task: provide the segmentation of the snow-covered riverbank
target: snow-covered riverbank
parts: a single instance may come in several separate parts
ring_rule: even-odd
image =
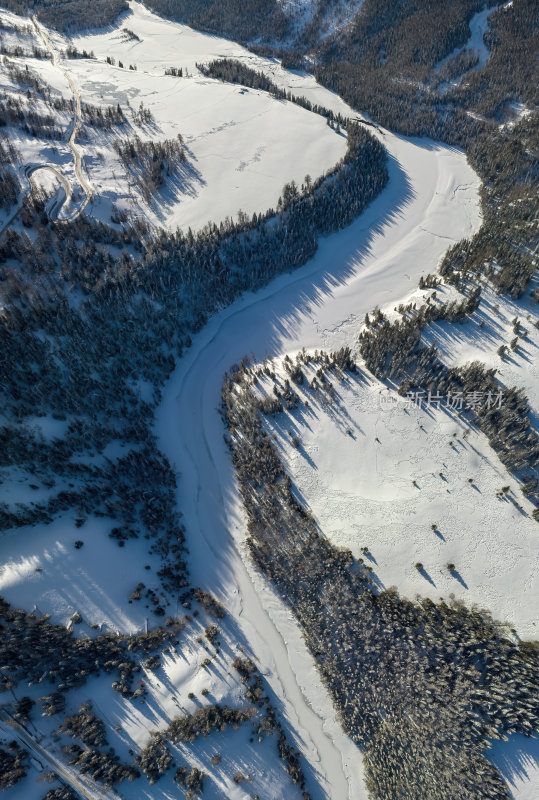
[[[181,361],[165,391],[157,422],[161,447],[180,474],[178,500],[187,528],[193,582],[214,591],[225,603],[256,654],[275,691],[282,697],[291,722],[310,747],[306,756],[323,777],[331,799],[366,798],[359,752],[342,732],[329,699],[318,678],[295,621],[250,566],[244,548],[245,524],[218,411],[223,373],[246,354],[254,353],[255,359],[283,355],[300,347],[335,349],[352,341],[367,311],[401,297],[417,284],[420,274],[433,271],[448,245],[480,227],[479,182],[462,153],[427,140],[410,141],[386,132],[383,140],[390,153],[390,185],[358,221],[342,232],[322,240],[316,257],[294,274],[280,277],[264,290],[247,295],[210,321]],[[322,102],[325,90],[317,87],[317,96]],[[327,106],[335,98],[327,91]]]

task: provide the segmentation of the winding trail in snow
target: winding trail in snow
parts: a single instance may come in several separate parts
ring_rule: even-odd
[[[32,21],[37,33],[41,38],[51,55],[51,59],[53,66],[63,74],[67,80],[71,89],[75,102],[75,114],[68,142],[74,158],[75,175],[78,181],[85,193],[85,198],[79,207],[68,216],[61,220],[65,222],[71,221],[77,218],[82,212],[92,197],[93,190],[91,185],[84,175],[82,168],[82,155],[76,143],[76,139],[80,128],[81,116],[81,103],[79,91],[69,71],[61,66],[60,60],[57,51],[46,30],[37,20],[35,16],[32,16]]]
[[[31,191],[31,176],[39,171],[46,171],[51,173],[59,180],[65,195],[56,199],[47,211],[48,218],[52,221],[70,222],[76,219],[83,211],[93,196],[93,188],[83,172],[82,165],[82,155],[76,143],[76,139],[80,128],[81,114],[81,104],[80,97],[77,87],[68,70],[61,66],[58,54],[45,28],[32,16],[32,22],[38,34],[51,54],[51,62],[67,79],[75,100],[75,113],[68,141],[68,145],[73,155],[76,178],[85,193],[84,201],[68,216],[60,218],[59,215],[64,205],[72,199],[72,190],[69,182],[57,166],[50,164],[29,163],[23,166],[19,172],[27,179]],[[15,208],[0,229],[0,236],[8,229],[20,212],[26,195],[23,194]]]
[[[82,797],[86,800],[122,800],[114,790],[107,790],[100,786],[90,778],[71,768],[61,759],[57,757],[22,725],[17,722],[6,712],[0,709],[0,730],[8,734],[9,738],[13,738],[13,730],[24,745],[30,750],[40,763],[44,762],[48,764],[56,774],[60,777]],[[1,723],[3,719],[5,728]]]
[[[480,227],[479,180],[460,151],[423,139],[406,139],[386,131],[380,133],[389,153],[390,183],[358,220],[341,232],[320,240],[317,256],[294,273],[281,276],[264,289],[247,294],[210,320],[178,365],[164,391],[156,423],[160,446],[179,474],[177,504],[184,515],[193,584],[211,590],[227,607],[242,639],[253,650],[262,671],[283,703],[283,712],[301,740],[301,748],[321,787],[308,786],[314,797],[361,800],[366,797],[360,752],[341,729],[330,699],[319,678],[294,618],[252,565],[245,547],[246,523],[227,447],[223,440],[224,426],[218,412],[223,374],[246,354],[258,359],[282,357],[303,347],[333,349],[355,342],[364,315],[378,305],[396,302],[417,286],[420,275],[433,271],[450,243],[471,235]],[[320,87],[316,87],[317,101],[342,111],[343,101]]]

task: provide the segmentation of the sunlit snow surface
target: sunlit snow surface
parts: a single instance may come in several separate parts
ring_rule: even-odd
[[[63,59],[63,66],[68,68],[79,90],[82,102],[96,106],[121,105],[130,125],[106,131],[86,126],[87,137],[78,137],[83,160],[96,195],[88,212],[109,222],[113,204],[147,220],[170,229],[199,229],[209,222],[218,223],[228,216],[235,219],[240,210],[248,214],[262,213],[276,206],[284,184],[294,179],[300,186],[307,174],[314,179],[333,167],[346,152],[346,137],[331,130],[323,117],[313,114],[292,103],[274,100],[266,93],[203,77],[195,66],[222,57],[246,58],[247,51],[235,43],[195,32],[185,26],[160,19],[138,4],[132,4],[130,11],[120,16],[116,26],[72,39],[78,50],[94,51],[94,59]],[[179,133],[184,137],[188,160],[167,178],[166,185],[155,194],[149,205],[145,203],[114,151],[114,143],[127,137],[158,141],[176,138]],[[66,146],[60,145],[55,155],[48,143],[40,143],[15,130],[8,132],[26,161],[57,164],[71,181],[72,159]],[[23,59],[57,93],[72,97],[67,81],[47,60]],[[141,103],[153,114],[154,122],[140,126],[131,120]],[[63,36],[51,32],[51,38],[60,52],[68,43]],[[189,77],[165,76],[168,67],[182,68]],[[2,19],[26,22],[2,10]],[[59,117],[60,127],[68,128],[69,116]],[[126,27],[139,39],[126,35]],[[107,56],[114,60],[114,66],[106,62]],[[15,89],[9,80],[5,87]]]
[[[292,616],[250,565],[244,548],[245,526],[218,410],[223,372],[252,350],[258,360],[305,348],[337,349],[356,340],[365,315],[376,305],[391,308],[414,291],[421,274],[434,271],[447,246],[479,228],[479,181],[460,151],[425,140],[411,140],[388,133],[381,137],[390,154],[391,183],[360,219],[343,231],[321,241],[317,256],[294,274],[283,276],[255,294],[248,294],[209,322],[180,363],[165,390],[156,425],[161,447],[181,475],[177,498],[186,523],[193,583],[216,593],[231,613],[230,629],[252,647],[289,723],[299,735],[306,762],[332,800],[366,800],[360,753],[343,733]],[[495,500],[493,491],[509,481],[493,455],[475,433],[450,453],[453,487],[461,502],[442,503],[430,473],[437,474],[438,450],[425,444],[425,437],[448,439],[457,427],[446,430],[447,420],[413,414],[407,423],[396,412],[357,415],[354,439],[342,430],[347,417],[333,418],[319,440],[318,463],[326,471],[328,504],[342,467],[335,443],[342,444],[343,461],[350,467],[344,488],[352,500],[341,500],[339,513],[351,520],[363,495],[379,506],[360,544],[371,547],[374,571],[386,586],[394,581],[403,592],[429,594],[429,581],[409,572],[410,562],[417,560],[411,548],[430,548],[422,561],[445,562],[444,542],[429,527],[436,523],[463,578],[480,605],[515,598],[508,615],[519,629],[533,584],[520,602],[513,581],[520,591],[526,569],[528,531],[512,505]],[[97,85],[90,77],[91,61],[69,62],[88,102],[111,102],[119,86],[134,107],[142,100],[168,119],[163,130],[193,135],[192,151],[210,176],[210,144],[223,132],[211,130],[225,123],[228,103],[237,103],[230,118],[241,117],[243,101],[257,92],[241,93],[241,87],[214,86],[192,78],[201,93],[223,91],[221,105],[212,93],[206,119],[202,101],[182,87],[182,78],[163,78],[164,66],[188,67],[194,73],[194,62],[229,55],[263,70],[279,84],[342,113],[352,113],[337,96],[320,87],[308,75],[283,71],[278,63],[255,57],[235,44],[160,20],[134,3],[121,25],[135,31],[143,41],[126,41],[118,29],[76,39],[77,47],[95,50],[102,73]],[[141,629],[147,611],[126,604],[126,593],[142,578],[150,585],[155,566],[141,540],[111,552],[106,532],[90,519],[81,530],[72,521],[61,520],[56,527],[27,530],[24,546],[8,537],[0,591],[11,602],[51,613],[61,623],[80,603],[74,584],[78,579],[89,596],[87,619],[125,630]],[[165,668],[151,682],[151,697],[146,709],[126,707],[100,678],[83,689],[80,699],[93,695],[105,716],[124,730],[111,742],[125,759],[129,744],[143,742],[148,730],[175,714],[172,696],[205,687],[195,630],[166,661]],[[344,151],[345,142],[315,117],[286,103],[281,106],[308,119],[308,138],[298,139],[295,160],[283,161],[282,182],[330,167]],[[488,754],[504,774],[516,800],[529,800],[537,795],[537,758],[529,751],[530,741],[496,743]],[[481,563],[466,572],[468,552],[484,553],[465,525],[455,528],[464,507],[475,522],[483,501],[494,530],[494,546],[500,548],[498,515],[511,527],[508,547],[481,577]],[[108,154],[100,167],[89,149],[89,169],[103,185],[94,211],[107,217],[107,203],[122,196],[120,181],[113,176]],[[381,506],[402,504],[411,508],[412,525],[401,524],[399,537],[385,543]],[[191,203],[193,225],[203,223],[211,192],[196,210],[197,198],[185,198],[167,210],[166,224],[174,224]],[[268,204],[266,175],[256,173],[262,161],[237,174],[249,173],[246,192]],[[224,662],[208,686],[217,697],[235,698]],[[289,800],[270,763],[263,797]],[[244,789],[222,781],[208,797],[245,798]],[[355,399],[368,392],[378,403],[378,388],[373,383],[351,391],[350,412],[343,393],[343,406],[353,418]],[[237,197],[222,198],[216,176],[217,213],[235,215]],[[432,571],[437,595],[467,590]],[[137,795],[168,800],[175,791],[167,781]],[[101,63],[107,54],[139,66],[137,74]],[[307,142],[312,142],[315,169],[295,168]],[[238,735],[227,758],[240,760],[248,744]],[[380,447],[386,448],[378,463],[383,495],[377,497],[373,470]],[[234,150],[228,181],[232,187],[241,155]],[[222,144],[232,152],[237,131],[230,126]],[[170,88],[168,106],[151,81]],[[470,466],[479,491],[462,481]],[[15,788],[7,800],[34,800]],[[426,486],[412,492],[413,469]],[[325,408],[311,422],[312,430],[331,412]],[[422,490],[431,501],[420,508],[415,500]],[[402,564],[388,563],[393,546]],[[76,538],[88,540],[80,551],[72,547]],[[294,139],[299,119],[294,117],[289,135]],[[100,543],[109,564],[99,563]],[[258,137],[268,117],[259,115]],[[45,793],[42,784],[36,784],[36,800]],[[121,793],[134,798],[134,789],[122,787]],[[213,743],[205,740],[208,749],[196,758],[206,758]],[[280,186],[270,186],[269,195],[277,197]],[[521,530],[521,551],[513,544]],[[205,126],[188,131],[201,118]],[[324,533],[336,534],[329,523]]]
[[[170,139],[181,133],[187,146],[188,164],[151,203],[149,218],[168,227],[198,228],[209,221],[219,222],[227,216],[235,217],[240,209],[250,215],[275,206],[285,183],[294,180],[300,185],[308,173],[313,179],[333,166],[346,152],[346,140],[327,127],[325,120],[291,103],[274,100],[266,93],[206,78],[198,73],[196,64],[224,57],[243,58],[247,51],[232,42],[198,33],[184,26],[160,19],[137,4],[132,4],[130,13],[122,17],[121,27],[103,33],[75,38],[76,47],[94,51],[100,63],[89,60],[77,60],[70,64],[83,96],[91,103],[128,104],[136,111],[141,101],[152,111],[157,125],[137,131],[142,139]],[[110,197],[110,175],[103,174],[96,191]],[[167,67],[180,67],[191,76],[181,78],[163,75]],[[112,67],[103,62],[109,54],[126,68]],[[125,192],[117,167],[118,185],[113,191]],[[125,35],[125,27],[140,37],[134,41]],[[137,65],[137,71],[128,70],[130,64]]]

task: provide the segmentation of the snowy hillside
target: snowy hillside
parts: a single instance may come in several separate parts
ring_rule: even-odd
[[[327,3],[320,0],[278,0],[286,14],[293,24],[296,35],[300,35],[311,25],[315,25],[317,37],[321,40],[347,27],[361,9],[365,0],[331,0]]]
[[[290,103],[275,101],[264,93],[199,77],[196,65],[222,54],[243,55],[243,48],[163,20],[135,3],[130,12],[122,16],[120,24],[102,33],[73,38],[72,43],[57,33],[48,34],[58,53],[73,45],[81,52],[94,53],[94,58],[63,58],[60,65],[72,78],[84,105],[120,108],[126,121],[103,131],[85,125],[79,140],[85,172],[93,190],[90,214],[109,222],[115,208],[171,229],[178,227],[198,229],[210,221],[220,223],[226,216],[235,218],[240,209],[250,216],[276,206],[284,184],[294,179],[300,186],[308,173],[313,179],[332,167],[345,153],[346,141],[327,127],[324,119]],[[145,201],[135,167],[123,164],[114,147],[138,136],[143,142],[174,141],[181,134],[186,158],[176,168],[170,168],[161,188]],[[75,187],[76,183],[68,147],[51,148],[50,143],[32,138],[17,130],[10,130],[10,137],[21,153],[22,163],[51,164]],[[12,62],[31,71],[52,91],[52,98],[72,96],[66,75],[47,60],[19,57]],[[2,70],[4,90],[15,97],[22,89]],[[2,11],[1,18],[19,28],[28,21]],[[26,46],[45,46],[35,29]],[[57,125],[67,131],[71,120],[67,113],[58,118]],[[164,74],[170,68],[182,71],[182,77]],[[146,115],[145,122],[138,113],[142,102]],[[21,40],[12,33],[10,41]]]
[[[372,741],[382,766],[393,742],[429,747],[433,721],[443,720],[436,759],[459,764],[451,736],[483,725],[473,748],[496,764],[512,800],[533,800],[539,788],[539,740],[518,734],[503,738],[519,708],[489,711],[490,680],[501,697],[492,652],[521,654],[538,635],[539,553],[532,505],[482,434],[442,397],[433,403],[398,397],[395,384],[377,380],[359,356],[358,340],[374,307],[394,322],[428,301],[433,307],[460,297],[454,281],[419,290],[418,281],[438,267],[449,245],[474,238],[482,225],[481,181],[462,150],[425,137],[411,138],[374,126],[339,124],[266,92],[208,78],[196,67],[216,59],[235,58],[285,90],[357,122],[366,119],[307,73],[285,70],[278,60],[253,54],[238,44],[162,19],[133,0],[114,26],[69,37],[0,9],[2,58],[0,84],[21,194],[19,204],[0,210],[1,253],[8,253],[2,276],[5,407],[1,412],[0,653],[0,777],[20,777],[14,738],[28,752],[25,777],[5,790],[5,800],[196,800],[381,800],[372,787]],[[450,622],[431,652],[432,630],[393,619],[381,613],[367,648],[331,633],[313,649],[297,606],[253,556],[253,527],[223,402],[224,373],[252,378],[253,396],[275,402],[300,351],[333,351],[351,346],[360,371],[318,374],[318,363],[305,365],[296,407],[262,418],[288,474],[259,470],[276,493],[265,495],[263,481],[246,484],[253,498],[275,498],[291,477],[293,503],[361,584],[364,604],[397,596],[451,601],[490,612],[500,623],[484,649],[451,639]],[[458,324],[440,320],[422,329],[421,343],[438,347],[441,361],[451,368],[479,358],[504,384],[526,389],[535,426],[539,419],[538,305],[497,295],[483,280],[479,307]],[[322,229],[311,223],[316,214],[272,216],[265,227],[247,226],[250,217],[276,207],[284,185],[294,180],[304,191],[347,154],[355,128],[370,141],[374,155],[352,183],[375,187],[355,219]],[[320,38],[346,29],[363,2],[279,0],[301,35],[314,22]],[[130,220],[193,231],[240,216],[228,239],[210,228],[197,238],[123,227]],[[292,551],[305,531],[282,525],[269,501],[258,518]],[[424,653],[429,683],[421,684],[399,646],[407,640]],[[337,664],[372,663],[354,685],[353,670],[337,669],[337,694],[320,654]],[[330,576],[312,605],[317,619],[337,607]],[[482,42],[490,11],[472,17],[470,48]],[[372,739],[346,726],[350,707],[372,731]],[[522,729],[532,732],[533,702],[522,691]],[[29,213],[21,197],[30,189],[45,205]],[[365,624],[352,603],[341,603],[345,620]],[[466,660],[462,686],[451,671]],[[413,774],[405,798],[418,796]],[[393,635],[396,650],[379,651]],[[372,689],[373,705],[358,708]],[[108,224],[90,227],[85,215]]]

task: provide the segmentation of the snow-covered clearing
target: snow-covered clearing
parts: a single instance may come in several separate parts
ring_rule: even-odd
[[[116,131],[93,139],[86,147],[86,162],[96,193],[91,213],[107,219],[113,203],[168,228],[198,229],[210,221],[218,222],[229,216],[234,218],[240,209],[250,215],[275,207],[284,184],[293,179],[300,185],[307,174],[314,178],[332,167],[346,152],[346,139],[328,128],[324,119],[291,103],[276,101],[265,93],[205,78],[199,74],[195,65],[222,56],[237,57],[247,52],[237,44],[195,32],[185,26],[161,19],[134,2],[117,27],[72,38],[79,50],[94,51],[96,59],[71,59],[68,66],[85,102],[97,105],[117,105],[137,111],[141,102],[152,114],[155,121],[119,135],[139,136],[143,140],[160,141],[182,135],[187,148],[187,164],[167,181],[165,188],[156,194],[149,207],[144,205],[126,177],[125,172],[111,146]],[[184,77],[165,76],[165,70],[172,67],[184,69]],[[58,48],[66,44],[62,36],[50,33]],[[115,64],[106,63],[108,56]]]
[[[285,707],[294,726],[312,744],[307,758],[320,756],[319,771],[327,777],[330,798],[365,798],[360,753],[343,734],[329,699],[319,682],[296,625],[283,605],[251,567],[244,549],[245,523],[228,453],[222,438],[222,423],[217,412],[223,372],[251,351],[258,360],[305,348],[337,349],[355,339],[365,314],[376,305],[392,304],[416,286],[421,274],[431,271],[450,243],[477,230],[480,223],[478,200],[479,180],[467,164],[463,154],[427,140],[408,140],[386,132],[384,142],[390,151],[390,185],[359,219],[343,232],[322,240],[316,257],[292,276],[284,276],[254,295],[247,295],[210,321],[177,368],[164,395],[158,422],[160,445],[181,475],[177,502],[184,511],[194,582],[214,590],[236,617],[239,626],[259,658],[275,691],[287,700]],[[344,110],[342,102],[320,87],[314,87],[318,101]],[[298,686],[318,717],[318,722],[298,702]],[[349,786],[343,790],[344,775]]]
[[[381,132],[390,154],[390,185],[355,223],[342,232],[322,240],[316,257],[293,275],[281,276],[265,289],[244,296],[209,322],[178,366],[165,391],[157,422],[160,446],[180,474],[178,500],[186,526],[193,584],[213,591],[230,611],[226,642],[245,641],[256,657],[288,722],[301,741],[307,767],[331,800],[366,800],[360,753],[342,730],[296,624],[284,605],[252,568],[245,550],[245,521],[218,412],[223,373],[247,353],[260,360],[305,348],[335,350],[356,340],[365,315],[376,305],[392,307],[416,288],[420,275],[433,271],[449,244],[471,235],[480,227],[479,180],[460,151],[425,140],[412,140]],[[161,212],[167,224],[202,224],[206,219],[235,214],[238,206],[249,212],[274,204],[283,182],[330,167],[344,151],[344,140],[328,130],[323,120],[286,102],[274,112],[260,93],[196,78],[164,77],[165,66],[187,67],[193,75],[195,62],[225,56],[240,58],[271,76],[275,82],[339,112],[358,116],[339,99],[303,73],[287,73],[278,63],[253,56],[238,45],[161,20],[134,3],[120,25],[134,31],[141,41],[129,39],[118,29],[76,39],[77,47],[95,50],[99,63],[82,59],[69,64],[87,102],[118,102],[153,106],[164,136],[179,132],[184,135],[206,184],[196,197],[178,197]],[[52,613],[54,621],[63,621],[79,600],[72,597],[73,583],[81,579],[94,607],[91,618],[130,630],[143,624],[145,610],[126,605],[126,593],[138,583],[144,563],[152,564],[142,542],[130,542],[122,551],[111,543],[109,575],[95,555],[110,540],[88,520],[93,543],[75,551],[71,540],[86,537],[86,528],[55,531],[59,546],[50,545],[51,529],[27,531],[28,546],[12,545],[2,591],[8,601]],[[194,642],[192,654],[175,653],[152,685],[145,713],[121,700],[101,678],[81,689],[80,700],[92,695],[106,718],[123,727],[113,744],[121,755],[144,740],[142,734],[172,716],[175,695],[208,688],[218,697],[217,684],[209,687],[199,669],[201,652]],[[490,496],[508,480],[474,433],[446,453],[456,495],[451,514],[464,518],[462,503],[476,520],[482,493],[491,514],[503,516],[524,549],[529,537],[513,507]],[[402,443],[403,461],[414,459],[420,471],[417,483],[436,471],[437,453],[423,445],[423,436],[451,439],[443,418],[410,416],[410,421],[377,409],[370,422],[358,416],[358,425],[372,428],[369,453],[377,455],[386,438],[409,434],[416,450],[413,459]],[[400,483],[398,503],[413,503],[420,491],[429,491],[433,499],[417,529],[440,559],[444,542],[429,527],[435,522],[444,538],[451,523],[448,509],[434,486],[412,492],[412,474],[408,486]],[[490,597],[509,597],[512,579],[521,580],[519,553],[507,568],[500,556],[493,573],[485,569],[481,581],[487,606]],[[346,442],[349,472],[372,493],[377,488],[364,468],[369,458],[360,433]],[[106,204],[121,194],[120,180],[110,189],[111,164],[105,155],[101,163],[88,161],[92,183]],[[238,172],[241,161],[252,160],[261,140],[271,147],[277,131],[282,138],[272,156],[280,171],[274,186],[260,163]],[[264,754],[259,769],[267,769],[262,796],[289,800]],[[413,593],[428,594],[429,582],[408,570],[415,557],[405,553],[398,577],[413,580]],[[213,796],[237,799],[248,796],[244,789],[224,780]],[[464,581],[471,579],[458,559],[467,531],[446,541],[454,547],[454,561]],[[327,434],[324,461],[336,457],[335,443],[344,444],[344,433]],[[137,65],[137,72],[102,63],[107,54]],[[513,766],[515,756],[508,744],[496,744],[497,764],[506,757]],[[145,796],[169,798],[175,790],[165,781]],[[382,560],[371,529],[363,541],[381,565]],[[530,784],[523,781],[514,789],[515,800],[525,800]],[[458,580],[443,577],[442,591],[460,591]],[[207,759],[212,752],[207,741],[191,758]],[[232,761],[248,746],[238,731],[237,741]],[[477,481],[477,490],[463,480],[464,466]],[[222,126],[242,119],[242,133],[229,124],[221,140]],[[232,191],[244,179],[242,201]],[[376,574],[386,582],[385,573],[373,563]],[[255,127],[249,127],[250,114],[257,118]],[[119,607],[107,608],[107,597]],[[8,800],[23,797],[14,790]],[[429,571],[428,552],[422,559]],[[43,573],[32,573],[43,562]]]
[[[35,604],[39,612],[51,615],[54,623],[67,624],[74,613],[79,611],[84,621],[78,632],[91,633],[88,625],[99,625],[101,630],[133,633],[144,630],[146,618],[151,627],[155,626],[156,620],[147,601],[129,602],[129,597],[140,581],[158,592],[159,582],[156,573],[160,566],[160,558],[148,553],[148,543],[144,540],[130,541],[124,549],[108,536],[113,524],[110,520],[91,518],[79,529],[67,514],[50,526],[25,527],[2,535],[2,563],[0,567],[0,594],[14,606],[31,611]],[[23,500],[18,487],[3,483],[2,492],[6,497],[15,490]],[[166,614],[177,614],[177,603],[169,607]],[[85,543],[78,549],[74,548],[77,541]]]
[[[515,102],[513,103],[509,103],[504,110],[504,115],[505,121],[501,123],[500,128],[511,128],[523,119],[533,113],[533,109],[529,108],[522,102]]]
[[[72,39],[79,50],[94,51],[96,59],[62,59],[63,74],[48,61],[31,58],[12,59],[19,65],[29,65],[55,93],[70,98],[72,91],[68,77],[78,89],[82,102],[98,106],[121,105],[130,124],[108,131],[94,130],[86,124],[87,140],[79,138],[78,144],[94,193],[89,213],[109,222],[113,205],[167,228],[199,229],[208,222],[236,216],[240,210],[250,215],[275,207],[284,184],[294,179],[300,185],[308,173],[313,179],[333,167],[346,151],[346,138],[332,131],[321,117],[288,102],[276,101],[265,93],[201,77],[195,65],[225,55],[236,57],[248,52],[239,46],[163,20],[136,3],[116,27]],[[139,136],[142,141],[161,141],[174,138],[182,134],[187,150],[187,162],[173,173],[147,206],[113,149],[114,141]],[[9,132],[25,163],[57,165],[73,186],[77,183],[67,142],[55,152],[49,144],[14,130]],[[143,125],[131,124],[131,112],[136,112],[142,102],[154,117],[152,123]],[[64,50],[69,40],[50,30],[46,33],[58,51]],[[19,26],[27,20],[2,11],[2,18]],[[185,77],[165,76],[166,68],[183,68]],[[2,82],[11,92],[16,88],[2,76]],[[68,131],[69,119],[59,119],[60,125]],[[126,34],[126,27],[138,38]],[[43,44],[36,36],[35,45]]]
[[[513,501],[519,501],[529,515],[534,506],[521,498],[517,482],[510,479],[482,433],[467,431],[466,421],[448,411],[444,397],[439,408],[423,403],[421,408],[406,400],[397,403],[395,392],[386,392],[377,381],[352,381],[341,384],[335,379],[336,400],[329,406],[304,386],[296,390],[310,405],[268,420],[268,429],[275,433],[286,467],[304,502],[311,508],[322,531],[336,544],[348,548],[372,568],[378,588],[397,587],[400,593],[413,599],[417,594],[436,600],[452,596],[490,610],[495,617],[514,626],[522,638],[536,639],[539,589],[539,552],[537,546],[537,522],[517,509]],[[506,484],[511,486],[511,494],[502,498],[496,496]],[[301,445],[297,449],[291,444],[291,436],[299,438]],[[361,547],[368,547],[368,554],[362,553]]]

